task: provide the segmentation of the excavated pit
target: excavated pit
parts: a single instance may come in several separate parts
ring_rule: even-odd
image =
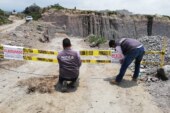
[[[58,76],[54,75],[53,76],[43,77],[34,77],[24,80],[22,80],[18,82],[18,86],[22,87],[26,87],[26,93],[28,94],[37,92],[42,93],[51,93],[55,91],[55,87],[57,80]]]

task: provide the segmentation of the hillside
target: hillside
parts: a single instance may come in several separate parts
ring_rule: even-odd
[[[9,15],[7,15],[4,11],[0,9],[0,25],[11,23],[13,23],[8,19]]]

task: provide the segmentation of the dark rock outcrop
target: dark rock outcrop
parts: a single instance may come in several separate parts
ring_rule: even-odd
[[[66,33],[74,36],[78,36],[85,37],[91,34],[100,35],[105,37],[108,39],[115,39],[119,38],[124,37],[138,38],[142,36],[153,35],[163,35],[170,36],[170,19],[167,17],[150,16],[144,15],[128,15],[114,14],[110,15],[97,13],[97,14],[93,12],[87,14],[81,13],[83,12],[76,13],[72,11],[73,12],[57,11],[52,11],[44,14],[42,19],[47,22],[52,22],[54,25],[62,27],[64,26]]]

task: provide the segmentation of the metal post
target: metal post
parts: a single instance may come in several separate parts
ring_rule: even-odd
[[[167,43],[166,38],[167,37],[163,37],[163,41],[162,45],[163,43],[162,47],[161,60],[160,68],[161,66],[161,69],[164,65],[165,56],[166,48],[166,41]]]

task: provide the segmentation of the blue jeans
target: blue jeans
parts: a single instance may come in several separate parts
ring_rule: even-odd
[[[135,58],[135,70],[133,76],[134,79],[137,79],[139,75],[140,69],[140,64],[142,60],[144,53],[144,47],[140,47],[142,48],[138,48],[134,49],[128,53],[126,54],[128,55],[125,55],[124,61],[122,65],[121,66],[120,71],[116,78],[116,82],[121,82],[121,80],[122,80],[125,73],[128,67],[132,62]]]

